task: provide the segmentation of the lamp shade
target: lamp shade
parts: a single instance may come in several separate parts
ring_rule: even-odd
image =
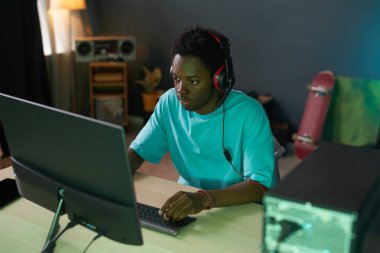
[[[50,5],[50,9],[58,9],[75,10],[81,10],[86,9],[86,1],[84,0],[51,0]]]

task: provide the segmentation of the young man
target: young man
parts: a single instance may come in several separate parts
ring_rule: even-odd
[[[165,219],[179,220],[190,214],[195,214],[209,208],[236,205],[260,201],[266,188],[274,187],[275,182],[273,138],[265,112],[258,102],[241,92],[232,89],[234,80],[228,40],[225,36],[215,31],[196,26],[184,30],[173,42],[171,52],[172,59],[171,74],[175,86],[162,95],[150,119],[130,146],[128,152],[133,172],[137,170],[144,160],[157,164],[168,150],[175,166],[180,175],[179,183],[196,187],[202,189],[197,192],[178,192],[168,199],[160,209],[160,213]]]

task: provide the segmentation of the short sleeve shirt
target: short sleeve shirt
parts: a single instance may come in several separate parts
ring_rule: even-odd
[[[274,167],[274,159],[273,138],[265,111],[259,102],[242,92],[232,90],[222,106],[209,114],[203,115],[184,109],[176,96],[174,87],[162,95],[151,117],[130,146],[144,159],[153,163],[159,163],[165,153],[169,151],[174,165],[180,176],[179,183],[205,189],[222,189],[250,178],[269,188],[274,187],[276,179]],[[229,152],[232,158],[233,167],[226,159],[223,152],[223,135],[224,137],[224,146]],[[223,131],[223,105],[225,118]]]

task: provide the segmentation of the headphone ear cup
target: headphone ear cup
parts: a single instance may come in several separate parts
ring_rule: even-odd
[[[228,90],[229,86],[227,79],[227,75],[225,65],[223,65],[216,71],[213,77],[213,83],[216,90],[220,91],[225,92]]]

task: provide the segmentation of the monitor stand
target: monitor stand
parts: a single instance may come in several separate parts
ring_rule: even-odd
[[[52,253],[55,247],[55,242],[57,238],[55,238],[59,229],[59,221],[60,213],[61,213],[64,201],[63,198],[64,193],[64,189],[59,189],[58,191],[59,203],[52,222],[50,228],[46,241],[42,250],[41,253]]]

